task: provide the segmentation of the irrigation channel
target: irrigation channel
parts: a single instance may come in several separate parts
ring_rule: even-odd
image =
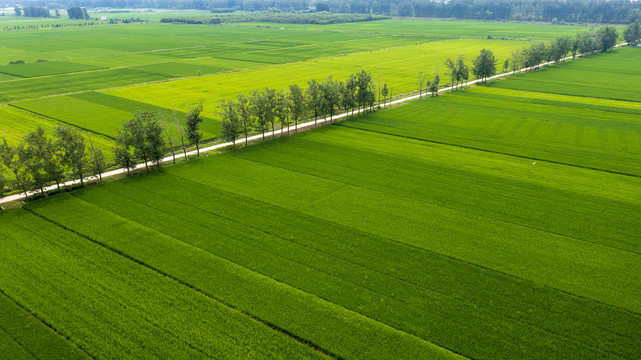
[[[304,131],[317,127],[318,124],[324,124],[347,117],[348,113],[341,113],[333,116],[310,121],[298,125],[297,132]],[[392,105],[399,105],[430,95],[426,90],[425,92],[402,98],[389,102]],[[160,163],[165,163],[172,162],[176,159],[197,155],[197,150],[193,150],[185,153],[176,154],[175,156],[168,156],[162,159]],[[215,151],[233,146],[233,142],[226,142],[200,149],[200,153],[205,153]],[[127,168],[120,168],[105,172],[101,175],[103,179],[122,175],[128,173]],[[0,198],[0,204],[18,201],[25,198],[25,192],[20,193]],[[246,141],[257,141],[268,135],[273,135],[272,131],[269,131],[248,137]],[[534,66],[520,69],[516,73],[527,71],[553,64],[555,62],[551,61]],[[77,185],[81,183],[80,179],[74,179],[60,184],[61,188]],[[508,76],[516,72],[506,72],[489,77],[485,81]],[[483,79],[478,79],[459,84],[459,86],[468,86],[483,82]],[[45,193],[58,190],[58,187],[54,184],[44,188]],[[145,163],[141,163],[129,169],[133,171],[145,168]],[[378,107],[378,105],[360,109],[355,114],[359,114],[368,110]],[[454,85],[448,87],[439,89],[438,93],[454,90]],[[41,190],[34,190],[27,193],[26,197],[34,195],[41,194]],[[578,53],[574,58],[571,56],[564,58],[560,61],[572,60],[583,55]],[[95,180],[97,176],[88,176],[83,179],[85,182]],[[616,44],[615,48],[627,45],[627,43]],[[241,138],[237,140],[238,144],[246,139]],[[281,136],[285,128],[281,128]]]

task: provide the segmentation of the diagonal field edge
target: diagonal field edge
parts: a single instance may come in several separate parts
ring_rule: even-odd
[[[572,296],[596,302],[605,306],[610,307],[641,316],[641,313],[596,299],[547,285],[541,284],[529,279],[524,278],[498,270],[490,268],[486,266],[474,263],[449,255],[436,252],[432,250],[422,248],[408,243],[404,243],[387,237],[382,235],[372,234],[396,244],[431,253],[448,258],[452,260],[462,262],[478,268],[497,273],[526,282],[546,287],[566,294]],[[209,185],[201,183],[173,174],[168,174],[175,177],[189,181],[199,185],[210,187],[229,194],[260,203],[265,205],[279,208],[309,216],[341,226],[346,227],[358,232],[363,232],[362,230],[330,220],[320,218],[292,209],[284,208],[280,206],[232,192]],[[501,221],[516,226],[521,226],[528,228],[527,226]],[[577,241],[581,240],[567,237]],[[374,191],[380,192],[378,189]],[[538,231],[547,232],[542,230]],[[601,247],[607,247],[603,245]],[[482,217],[482,215],[477,215]]]
[[[485,307],[482,311],[510,320],[516,323],[534,328],[546,333],[565,340],[583,345],[596,351],[600,350],[582,339],[569,337],[551,330],[540,327],[533,323],[516,319],[505,314],[498,313]],[[402,246],[406,246],[457,261],[503,275],[529,283],[538,283],[496,270],[492,269],[457,258],[427,249],[417,247],[413,245],[401,242],[376,234],[366,233],[386,241]],[[367,315],[352,309],[346,308],[342,305],[321,297],[317,294],[312,293],[290,284],[274,279],[276,281],[305,293],[315,296],[351,312],[355,312],[374,321],[384,324],[392,328],[409,335],[418,337],[426,341],[457,354],[462,355],[456,351],[440,344],[435,343],[431,340],[395,327],[392,325],[382,321],[374,319]],[[303,244],[292,242],[293,245],[299,246],[351,264],[399,281],[405,283],[415,286],[419,286],[417,283],[362,265],[321,250],[309,247]],[[252,201],[283,209],[305,216],[307,216],[334,224],[342,227],[346,227],[356,232],[367,233],[358,229],[329,220],[315,217],[315,216],[292,209],[282,207],[244,196],[221,189],[215,188],[220,191]],[[287,242],[291,241],[277,233],[273,233],[219,214],[213,213],[203,209],[196,208],[196,210],[245,226],[268,235],[277,237]],[[316,268],[311,265],[306,265],[329,276],[351,284],[357,287],[363,288],[378,294],[383,294],[378,290],[357,284],[349,280],[338,277],[332,274]],[[227,260],[254,273],[273,278],[270,276],[249,268],[232,260],[220,256],[198,246],[187,243],[182,240],[174,238],[179,241],[202,250],[213,255]],[[603,303],[595,299],[585,297],[558,289],[550,286],[545,287],[572,296],[585,299],[611,307],[621,309],[615,305]],[[460,298],[459,298],[434,290],[428,289],[428,291],[438,296],[456,300],[461,302],[467,306],[474,307]],[[200,186],[211,187],[208,185],[200,183],[171,174],[166,174],[192,183]],[[152,230],[157,231],[135,220],[125,217],[130,221]],[[89,203],[116,215],[121,216],[90,201]],[[190,205],[178,199],[174,198],[169,200],[185,205]],[[160,194],[143,189],[141,189],[155,195]],[[395,298],[398,302],[405,303],[402,299]],[[295,260],[286,258],[287,260],[302,264]],[[636,313],[626,309],[622,309],[635,314]],[[605,353],[616,354],[606,350]],[[348,186],[352,186],[351,184],[343,183]],[[144,203],[138,202],[144,206]]]
[[[205,296],[217,302],[231,310],[239,313],[259,323],[285,335],[293,339],[298,342],[334,359],[342,360],[343,358],[321,347],[306,339],[300,337],[267,321],[240,309],[235,306],[220,299],[194,286],[189,283],[133,257],[119,250],[90,237],[55,221],[28,208],[24,208],[29,212],[50,223],[89,241],[139,265],[149,269],[157,273]],[[173,240],[179,241],[171,237]]]
[[[61,337],[68,342],[73,346],[79,349],[84,354],[90,358],[96,360],[98,359],[88,352],[79,345],[73,341],[70,337],[64,334],[52,325],[32,311],[27,308],[5,292],[4,290],[0,289],[0,294],[8,299],[21,309],[28,313],[28,314],[36,319],[57,335]],[[36,358],[38,357],[26,348],[25,349]]]

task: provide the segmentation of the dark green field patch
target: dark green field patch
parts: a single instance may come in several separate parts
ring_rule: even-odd
[[[10,65],[0,66],[0,73],[26,78],[36,77],[48,75],[55,75],[103,69],[101,67],[93,66],[79,63],[59,61],[47,61],[45,62],[40,62],[16,65]]]

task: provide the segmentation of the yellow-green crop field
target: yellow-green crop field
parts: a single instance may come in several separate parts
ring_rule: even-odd
[[[514,49],[524,44],[520,42],[470,39],[458,39],[433,42],[396,48],[357,53],[348,55],[306,61],[209,76],[107,91],[108,94],[178,109],[186,108],[189,103],[200,102],[204,104],[205,114],[213,118],[217,117],[215,106],[219,99],[232,98],[238,93],[248,93],[253,90],[265,87],[284,89],[291,84],[296,83],[305,88],[308,80],[315,79],[321,81],[332,75],[336,80],[345,80],[349,75],[364,69],[372,73],[377,86],[380,74],[381,84],[386,83],[396,95],[417,91],[418,87],[416,78],[418,69],[426,71],[430,79],[438,70],[442,83],[450,82],[444,63],[445,59],[464,55],[469,60],[476,56],[481,49],[485,48],[493,51],[501,63]]]
[[[31,112],[51,121],[70,124],[88,132],[109,138],[115,135],[120,124],[136,110],[149,110],[182,116],[189,108],[203,102],[206,119],[203,128],[206,140],[217,137],[220,129],[216,107],[218,100],[265,87],[283,89],[294,82],[304,86],[313,78],[320,81],[330,76],[341,81],[350,74],[364,69],[373,75],[375,84],[387,84],[395,95],[417,91],[416,75],[419,68],[432,77],[438,70],[443,85],[448,82],[444,64],[445,59],[465,55],[469,63],[482,47],[493,50],[501,63],[515,48],[529,46],[528,41],[486,40],[488,30],[496,38],[522,38],[517,31],[527,32],[536,27],[529,40],[546,40],[563,33],[574,33],[583,27],[481,22],[464,22],[408,20],[386,20],[374,23],[334,25],[323,27],[282,24],[268,27],[254,24],[227,24],[220,26],[178,25],[156,23],[66,27],[42,30],[0,31],[0,104],[10,104],[29,111],[23,124],[28,124]],[[0,137],[24,136],[29,128],[25,126],[14,127],[0,117],[0,128],[12,128],[0,133]],[[161,13],[144,13],[146,18],[157,21]],[[8,16],[0,20],[9,26],[14,17]],[[25,60],[25,65],[8,65],[16,60]],[[100,98],[91,94],[109,95]]]

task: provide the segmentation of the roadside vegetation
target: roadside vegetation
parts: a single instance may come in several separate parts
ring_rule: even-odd
[[[148,172],[150,162],[158,167],[168,151],[175,157],[176,150],[185,152],[185,138],[188,145],[193,144],[200,155],[199,146],[205,134],[201,129],[203,104],[185,113],[185,122],[179,121],[176,112],[170,115],[146,110],[135,110],[133,118],[112,131],[102,131],[92,125],[87,127],[115,139],[114,153],[104,156],[102,146],[96,146],[90,141],[90,148],[85,149],[84,136],[68,126],[56,128],[56,136],[60,128],[75,132],[74,136],[83,140],[75,160],[64,160],[61,154],[67,153],[60,145],[56,148],[40,126],[27,134],[19,144],[12,147],[4,139],[3,152],[2,182],[8,184],[10,189],[23,191],[26,197],[29,190],[39,189],[44,196],[44,186],[54,182],[58,184],[71,176],[81,178],[87,174],[95,175],[102,181],[102,173],[113,164],[105,159],[113,159],[116,166],[127,168],[127,174],[136,163],[143,162]],[[249,95],[241,94],[230,100],[220,99],[217,107],[218,115],[221,120],[218,138],[235,143],[239,136],[244,136],[246,145],[250,130],[265,135],[270,127],[274,139],[277,124],[281,135],[293,125],[296,132],[299,120],[312,116],[314,120],[328,116],[331,120],[337,111],[351,112],[383,103],[383,109],[392,96],[392,88],[385,81],[377,87],[371,74],[363,70],[350,76],[344,81],[337,81],[331,76],[321,82],[310,80],[306,89],[291,83],[288,93],[267,87],[263,89],[251,91]],[[532,67],[544,62],[559,62],[571,52],[573,57],[578,53],[586,55],[611,50],[617,42],[617,28],[606,26],[594,31],[579,34],[576,38],[562,37],[549,44],[535,43],[529,48],[514,51],[511,57],[503,62],[503,72],[516,71],[524,67]],[[484,80],[498,73],[497,60],[491,50],[482,49],[470,66],[466,64],[464,55],[459,56],[456,61],[447,58],[445,65],[449,72],[450,85],[454,88],[468,80],[471,72],[476,78]],[[437,95],[442,80],[437,72],[432,77],[420,69],[416,76],[421,97],[424,89],[433,96]],[[39,109],[46,109],[50,116],[55,106],[45,99],[31,101],[27,109],[39,113]],[[626,31],[635,35],[636,25],[630,25]],[[180,133],[180,147],[176,140]],[[39,147],[43,151],[30,151]],[[109,119],[100,125],[109,124]],[[118,118],[111,113],[111,119]]]

